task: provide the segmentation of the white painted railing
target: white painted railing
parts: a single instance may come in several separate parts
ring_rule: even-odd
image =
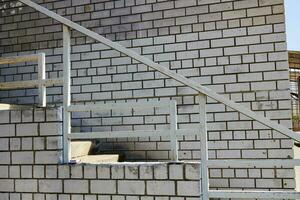
[[[192,130],[186,130],[186,129],[178,131],[177,128],[177,108],[176,101],[163,101],[165,102],[157,101],[138,103],[120,103],[106,104],[84,105],[72,105],[67,108],[65,112],[87,112],[94,111],[117,110],[122,110],[130,108],[134,109],[139,108],[169,108],[169,120],[170,128],[162,130],[149,130],[127,131],[116,131],[94,132],[86,132],[82,133],[78,132],[71,133],[68,135],[66,135],[68,141],[76,139],[99,139],[104,138],[102,139],[115,138],[128,138],[162,136],[169,136],[171,143],[171,159],[174,161],[178,161],[178,145],[177,138],[181,132],[181,134],[188,133]],[[194,134],[195,134],[196,130],[193,130]],[[71,144],[67,144],[68,146]]]
[[[46,87],[55,84],[62,84],[63,81],[60,79],[46,79],[46,70],[45,59],[45,55],[44,53],[40,53],[38,54],[28,55],[9,57],[4,57],[0,58],[0,64],[11,64],[27,62],[37,62],[38,79],[36,80],[20,81],[6,82],[0,83],[0,90],[3,90],[20,89],[38,87],[39,106],[44,107],[46,106]]]
[[[287,128],[272,121],[230,100],[208,88],[203,86],[156,63],[145,57],[140,55],[135,52],[107,39],[102,36],[79,25],[29,0],[18,0],[23,3],[52,18],[63,24],[63,40],[64,84],[64,157],[64,161],[68,163],[70,156],[70,149],[69,140],[76,138],[91,137],[89,138],[110,137],[112,133],[114,136],[122,137],[129,134],[128,132],[106,133],[88,133],[86,137],[81,133],[74,133],[71,136],[71,112],[82,108],[82,110],[90,110],[87,108],[71,106],[70,89],[70,73],[71,69],[70,56],[70,29],[73,29],[122,53],[144,64],[181,83],[199,92],[199,117],[200,119],[199,128],[196,132],[193,130],[189,132],[186,130],[175,130],[175,136],[181,135],[192,134],[199,135],[201,139],[201,200],[207,200],[210,198],[237,198],[241,199],[246,198],[292,199],[300,198],[300,193],[292,192],[277,192],[273,191],[271,192],[253,191],[209,190],[209,184],[208,167],[247,167],[247,166],[272,167],[276,165],[292,167],[290,166],[300,166],[300,160],[252,160],[248,161],[242,160],[208,160],[207,130],[206,127],[206,96],[218,101],[250,118],[259,122],[270,128],[279,132],[295,140],[300,141],[300,135],[295,133]],[[152,135],[152,133],[144,132],[136,132],[136,136],[145,135]],[[159,131],[155,134],[165,135],[169,133]]]

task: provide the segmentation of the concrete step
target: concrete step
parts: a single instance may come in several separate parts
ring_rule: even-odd
[[[94,155],[89,155],[92,145],[92,142],[90,141],[72,141],[71,144],[71,157],[72,163],[88,163],[92,164],[107,163],[117,162],[120,160],[120,156],[118,154],[114,154]]]
[[[74,159],[77,157],[85,156],[89,155],[90,150],[92,145],[92,142],[90,141],[72,141],[71,144],[71,158]]]
[[[109,154],[105,155],[89,155],[78,157],[76,159],[76,163],[87,163],[91,164],[108,163],[112,163],[119,162],[119,155],[117,154]]]
[[[33,108],[35,106],[24,105],[20,105],[10,104],[0,103],[0,110],[21,110]]]

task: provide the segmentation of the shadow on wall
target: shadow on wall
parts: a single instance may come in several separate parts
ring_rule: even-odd
[[[93,143],[90,154],[92,155],[105,154],[118,154],[119,156],[119,160],[120,162],[125,161],[129,161],[133,162],[136,161],[138,162],[145,161],[149,160],[146,155],[146,151],[133,151],[131,142],[125,142],[121,143],[109,142],[107,140],[103,139],[104,140],[94,140]]]

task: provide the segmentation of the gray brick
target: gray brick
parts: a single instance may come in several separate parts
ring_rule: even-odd
[[[91,193],[102,194],[116,194],[116,181],[114,180],[92,180],[91,183]]]
[[[175,195],[175,183],[172,181],[148,181],[146,182],[147,188],[147,194],[150,195]]]
[[[22,151],[24,152],[12,152],[12,164],[33,164],[34,162],[34,157],[33,152],[28,151],[28,152],[26,151]]]
[[[39,190],[40,192],[51,193],[61,193],[62,191],[62,181],[60,180],[39,180],[38,185],[39,183]]]
[[[118,183],[118,194],[122,194],[137,195],[144,195],[145,193],[145,182],[143,181],[133,181],[119,180]]]
[[[0,186],[0,190],[3,192],[14,192],[14,180],[12,179],[1,179]]]
[[[33,180],[29,179],[28,180],[24,179],[20,180],[16,180],[15,183],[15,191],[18,192],[35,192],[39,191],[37,189],[38,187],[37,180]]]
[[[78,193],[85,194],[83,193],[88,193],[89,191],[88,185],[88,181],[86,180],[65,180],[64,183],[64,192],[67,193],[74,193],[74,194]]]
[[[6,124],[8,125],[2,124],[4,125],[0,125],[0,128],[1,132],[0,137],[10,137],[15,136],[15,126],[12,124]]]

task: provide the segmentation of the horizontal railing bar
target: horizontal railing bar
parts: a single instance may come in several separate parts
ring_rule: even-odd
[[[148,102],[137,102],[117,103],[112,103],[98,104],[78,105],[72,105],[68,107],[67,108],[66,110],[70,112],[77,112],[96,111],[100,111],[116,109],[120,110],[131,108],[142,108],[161,107],[169,107],[172,101],[163,102],[155,101],[150,101]]]
[[[95,139],[116,138],[129,137],[127,138],[134,137],[142,137],[161,136],[170,136],[170,129],[165,129],[167,130],[148,130],[128,131],[112,131],[106,132],[108,131],[98,132],[76,132],[69,134],[69,138],[72,139]],[[177,130],[176,131],[176,136],[192,135],[196,135],[198,130],[194,129],[179,129]]]
[[[60,84],[60,86],[63,82],[63,80],[58,78],[54,78],[56,79],[52,79],[38,80],[18,81],[12,82],[6,82],[0,83],[0,90],[18,89],[30,88],[37,87],[38,87],[41,80],[42,84],[42,85],[46,86],[50,86],[54,84]]]
[[[271,128],[295,140],[300,141],[300,135],[297,134],[290,130],[286,127],[279,124],[263,116],[258,114],[243,106],[215,92],[211,89],[189,79],[154,62],[148,58],[139,54],[134,51],[124,47],[118,43],[110,40],[76,23],[75,23],[68,19],[61,16],[56,13],[45,8],[35,3],[30,0],[20,0],[21,2],[54,19],[73,29],[74,29],[85,35],[98,41],[110,47],[115,50],[120,52],[128,56],[133,59],[142,63],[183,84],[201,93],[206,95],[215,100],[222,103],[231,108],[238,111],[246,116],[259,122],[270,128]]]
[[[147,130],[142,130],[140,131],[122,131],[102,132],[86,132],[72,133],[68,135],[69,139],[100,139],[123,138],[142,137],[161,136],[169,136],[169,134],[170,130],[155,130],[151,131]]]
[[[227,160],[223,160],[219,159],[221,160],[209,160],[207,165],[211,168],[220,168],[224,167],[239,168],[247,168],[258,167],[256,168],[265,167],[289,167],[300,166],[300,159],[252,159],[237,159]]]
[[[249,191],[245,190],[241,191],[219,190],[210,190],[209,193],[209,197],[212,198],[235,198],[239,199],[254,198],[273,199],[296,199],[300,198],[300,192],[296,192],[290,191],[292,192],[282,191]]]
[[[16,56],[8,57],[4,57],[0,58],[0,64],[12,64],[17,63],[28,62],[37,61],[40,55],[41,56],[44,54],[31,54],[33,55]]]

